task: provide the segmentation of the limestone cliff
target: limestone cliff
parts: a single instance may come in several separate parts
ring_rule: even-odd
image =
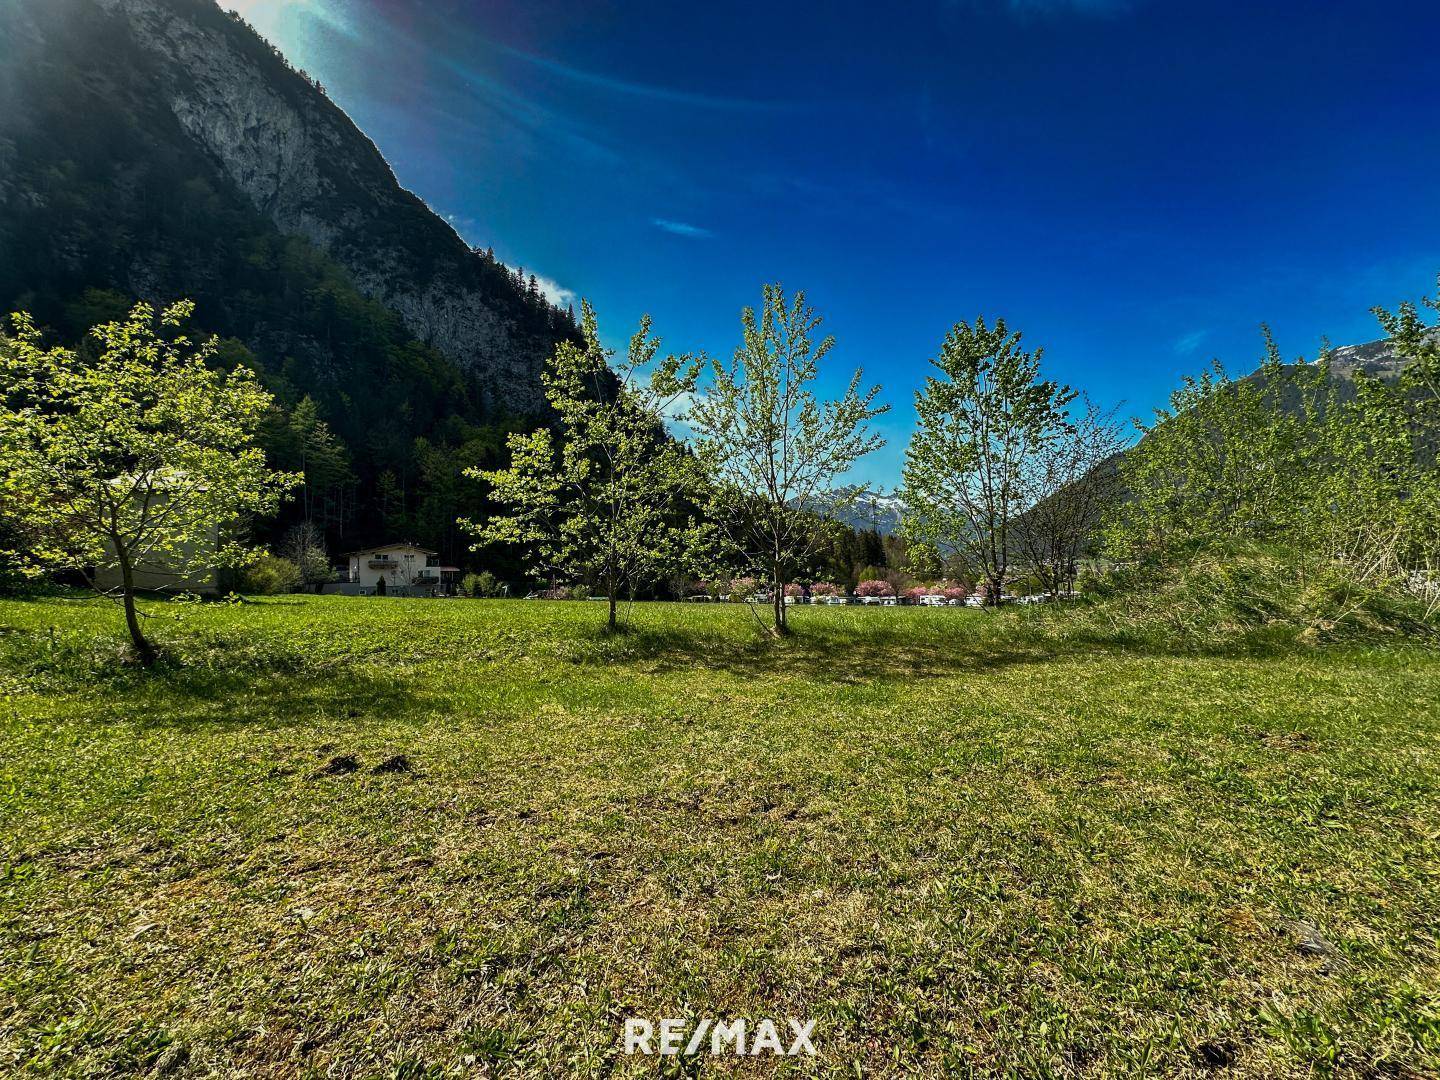
[[[302,237],[345,267],[359,291],[395,312],[413,337],[433,346],[473,377],[493,405],[517,414],[542,411],[538,372],[558,337],[567,332],[566,320],[529,296],[494,262],[472,252],[450,226],[399,184],[380,152],[335,103],[238,19],[220,10],[212,0],[7,0],[8,18],[20,20],[14,37],[45,53],[48,37],[68,31],[59,20],[108,21],[117,64],[141,57],[144,101],[135,107],[167,115],[169,130],[158,133],[155,115],[144,120],[145,138],[189,140],[257,211],[285,235]],[[0,214],[7,200],[46,200],[46,190],[6,191],[6,133],[0,120]],[[148,270],[138,252],[121,286],[143,294]],[[104,71],[105,57],[99,57],[85,78],[112,79],[118,87],[134,86],[136,76]],[[0,93],[25,112],[24,88],[0,83]],[[17,69],[0,51],[0,71]],[[114,183],[126,182],[118,158]]]

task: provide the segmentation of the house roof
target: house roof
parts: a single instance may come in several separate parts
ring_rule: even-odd
[[[343,553],[347,555],[358,555],[397,548],[410,548],[428,555],[437,555],[438,552],[422,548],[415,544],[408,541],[400,541],[375,545]]]

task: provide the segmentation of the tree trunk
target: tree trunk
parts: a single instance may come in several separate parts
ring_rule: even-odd
[[[123,602],[128,630],[138,658],[142,666],[148,667],[154,664],[156,656],[153,646],[144,635],[139,624],[135,603],[133,572],[128,554],[117,544],[117,550],[122,576]]]
[[[609,607],[607,627],[608,632],[613,633],[617,630],[618,625],[617,620],[617,589],[612,579],[609,589],[609,593],[608,597]]]
[[[777,572],[773,575],[772,586],[772,596],[774,612],[775,633],[782,636],[788,634],[788,624],[786,607],[784,601],[784,583]]]

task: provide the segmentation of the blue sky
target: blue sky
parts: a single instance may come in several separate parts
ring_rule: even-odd
[[[1128,415],[1148,415],[1181,377],[1217,357],[1235,371],[1253,368],[1261,353],[1258,323],[1270,322],[1286,355],[1313,355],[1323,334],[1339,345],[1379,336],[1368,307],[1430,293],[1440,266],[1440,4],[1297,0],[1224,4],[1146,0],[953,0],[885,6],[868,3],[691,5],[630,0],[560,3],[543,0],[227,0],[325,86],[384,152],[400,178],[472,241],[545,278],[561,297],[589,296],[608,340],[620,345],[646,310],[669,347],[729,356],[738,338],[738,313],[769,279],[804,289],[837,338],[828,383],[842,386],[856,365],[885,387],[887,447],[858,469],[858,478],[887,487],[896,484],[917,388],[947,328],[960,319],[1001,316],[1046,350],[1047,371]]]

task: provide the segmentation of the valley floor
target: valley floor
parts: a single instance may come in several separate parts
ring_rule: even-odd
[[[817,1058],[710,1058],[677,1064],[678,1073],[1137,1075],[1435,1075],[1440,1061],[1440,654],[1411,645],[1228,655],[1180,654],[1083,639],[1047,613],[898,609],[796,609],[793,641],[766,642],[743,606],[635,605],[632,633],[605,639],[600,604],[287,597],[233,604],[153,605],[147,625],[170,658],[153,674],[122,665],[118,610],[98,600],[56,599],[0,602],[4,751],[0,759],[0,1072],[248,1076],[654,1075],[657,1060],[620,1053],[625,1017],[813,1018]]]

